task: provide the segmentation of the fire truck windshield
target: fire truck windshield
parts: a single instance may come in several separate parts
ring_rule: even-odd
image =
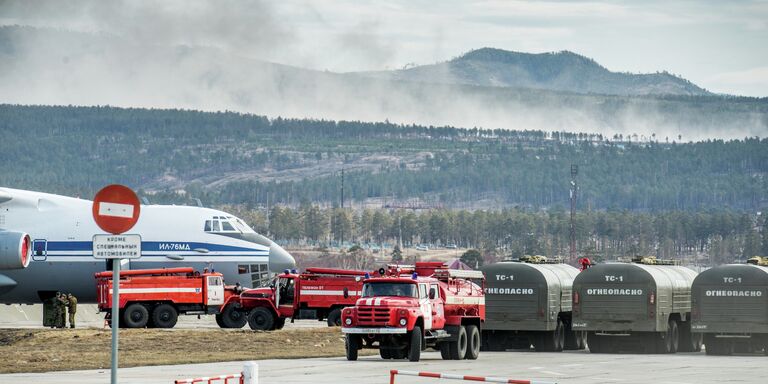
[[[368,283],[364,285],[363,290],[362,297],[398,296],[401,297],[417,297],[417,287],[415,284],[407,283],[394,283],[379,282],[375,283]]]

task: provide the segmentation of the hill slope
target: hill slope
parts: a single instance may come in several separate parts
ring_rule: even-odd
[[[388,72],[377,72],[372,75],[398,80],[500,87],[519,87],[583,93],[593,93],[615,95],[709,95],[710,93],[688,81],[665,72],[652,74],[635,74],[611,72],[591,59],[568,51],[534,54],[508,51],[490,48],[483,48],[472,51],[447,62]]]
[[[385,199],[423,199],[452,207],[497,209],[510,206],[549,207],[567,204],[570,164],[580,165],[581,202],[585,207],[643,210],[690,209],[730,207],[757,210],[768,205],[768,139],[674,144],[676,138],[608,137],[597,135],[534,131],[485,130],[337,121],[273,119],[252,115],[172,110],[125,109],[108,107],[57,107],[0,105],[0,137],[13,139],[0,141],[0,186],[89,196],[108,183],[121,183],[153,193],[152,202],[179,200],[178,191],[185,191],[209,204],[220,203],[272,204],[279,203],[297,205],[303,202],[339,202],[341,169],[345,170],[345,194],[347,201],[376,203],[379,207]]]

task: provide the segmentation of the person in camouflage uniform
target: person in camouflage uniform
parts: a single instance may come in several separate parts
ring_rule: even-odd
[[[77,307],[77,299],[72,293],[68,293],[66,298],[69,306],[67,306],[70,328],[75,328],[75,318]]]
[[[56,299],[55,304],[58,308],[56,312],[57,315],[56,320],[56,328],[66,328],[66,309],[69,304],[67,300],[65,295],[59,292]]]

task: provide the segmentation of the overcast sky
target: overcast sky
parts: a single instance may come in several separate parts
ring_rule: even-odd
[[[0,0],[0,25],[13,24],[56,27],[81,31],[104,32],[159,43],[211,45],[247,56],[304,67],[342,72],[399,68],[411,63],[427,64],[450,59],[472,49],[490,47],[527,52],[539,52],[568,50],[591,57],[611,70],[644,73],[665,70],[688,79],[712,92],[768,97],[768,1],[515,1],[399,0],[377,1],[351,0],[329,1],[145,1],[18,1]]]

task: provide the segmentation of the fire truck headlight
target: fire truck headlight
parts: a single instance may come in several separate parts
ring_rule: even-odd
[[[348,317],[348,318],[345,319],[345,325],[349,326],[350,325],[352,324],[352,319]]]
[[[399,323],[401,326],[405,326],[407,323],[407,319],[403,318],[401,318],[399,322]]]

